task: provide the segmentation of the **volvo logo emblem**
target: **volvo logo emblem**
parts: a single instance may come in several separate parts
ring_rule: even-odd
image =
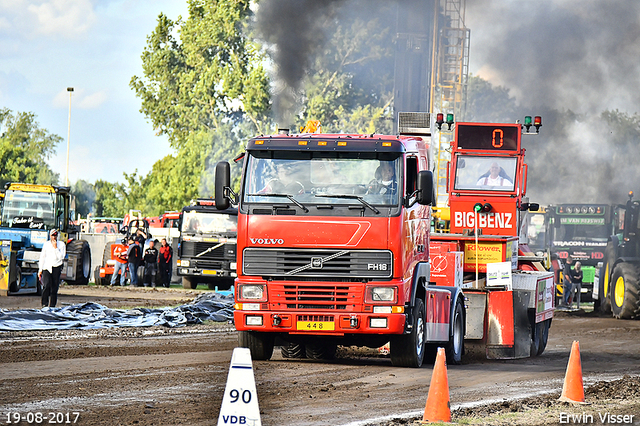
[[[250,240],[252,244],[265,245],[280,245],[284,244],[284,240],[283,239],[263,238],[250,238]]]
[[[311,268],[316,269],[321,269],[323,266],[323,259],[320,257],[312,257],[311,260]]]

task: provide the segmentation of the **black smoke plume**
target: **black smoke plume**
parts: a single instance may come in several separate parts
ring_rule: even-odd
[[[270,45],[271,55],[275,65],[275,76],[274,111],[276,115],[276,121],[280,124],[291,124],[298,105],[297,99],[301,85],[314,57],[323,47],[327,37],[328,23],[343,0],[265,0],[260,2],[256,17],[256,27],[260,37]]]

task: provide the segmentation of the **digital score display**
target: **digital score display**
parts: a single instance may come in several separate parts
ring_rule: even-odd
[[[512,151],[517,151],[518,147],[518,139],[521,128],[517,125],[504,126],[506,125],[478,125],[457,123],[457,139],[456,141],[458,149],[475,150],[489,150]]]

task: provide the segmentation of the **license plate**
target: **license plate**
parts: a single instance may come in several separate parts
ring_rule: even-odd
[[[203,270],[202,273],[204,275],[218,275],[218,271],[214,270]]]
[[[335,330],[335,322],[307,321],[297,321],[297,330],[302,331],[331,331]]]

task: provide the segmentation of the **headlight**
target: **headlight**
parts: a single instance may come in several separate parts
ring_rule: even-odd
[[[188,260],[181,260],[180,266],[185,267],[189,267],[190,265],[190,261]]]
[[[371,318],[370,321],[370,327],[373,328],[387,328],[387,319],[385,318]]]
[[[231,262],[230,265],[230,269],[232,270],[236,270],[237,268],[237,263],[235,262]]]
[[[395,298],[396,288],[394,287],[369,287],[367,293],[367,302],[394,302]]]
[[[247,326],[262,326],[263,324],[263,320],[262,316],[246,316],[245,322]]]
[[[242,285],[240,288],[240,298],[243,299],[260,300],[264,298],[264,285]]]

